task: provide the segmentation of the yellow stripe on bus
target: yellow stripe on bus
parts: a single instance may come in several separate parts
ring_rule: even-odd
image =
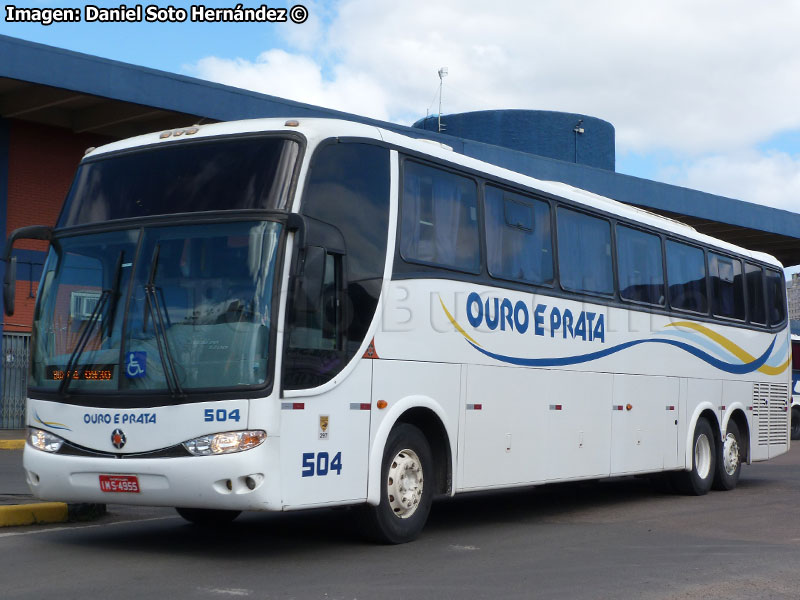
[[[480,344],[467,334],[462,327],[458,324],[454,318],[448,310],[440,297],[440,302],[445,313],[448,318],[455,328],[465,337],[470,341],[477,346],[480,346]]]
[[[753,362],[756,358],[734,343],[720,334],[700,324],[686,321],[679,321],[667,325],[667,327],[683,327],[694,330],[708,337],[730,352],[745,363]],[[791,357],[784,363],[777,366],[762,365],[758,371],[768,375],[776,375],[784,372],[789,366],[791,362]]]

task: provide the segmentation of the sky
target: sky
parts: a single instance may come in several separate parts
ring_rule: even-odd
[[[615,126],[617,171],[800,213],[800,35],[800,1],[778,0],[760,3],[740,0],[514,0],[490,2],[467,0],[333,0],[299,0],[308,11],[305,22],[245,23],[146,23],[56,23],[49,25],[9,22],[7,7],[0,17],[1,34],[404,124],[439,111],[439,67],[449,67],[442,89],[442,114],[498,108],[549,110],[581,113],[607,120]],[[39,1],[13,3],[24,8],[80,8],[85,16],[85,2]],[[235,1],[208,0],[207,7],[235,8]],[[289,9],[296,5],[281,0],[268,6]],[[96,7],[120,7],[120,2],[97,2]],[[257,2],[244,1],[243,7],[259,7]],[[171,3],[187,10],[192,3]],[[165,9],[169,2],[153,4]]]

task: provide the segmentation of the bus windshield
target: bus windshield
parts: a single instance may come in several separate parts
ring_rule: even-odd
[[[42,280],[41,301],[34,316],[34,343],[32,351],[31,388],[66,393],[131,391],[168,393],[176,397],[194,389],[264,386],[268,381],[274,279],[281,223],[263,220],[150,227],[58,238],[49,252]]]
[[[293,173],[300,148],[297,141],[275,136],[266,135],[214,141],[195,140],[100,156],[83,163],[79,168],[58,223],[59,228],[130,218],[170,214],[225,210],[287,210]]]

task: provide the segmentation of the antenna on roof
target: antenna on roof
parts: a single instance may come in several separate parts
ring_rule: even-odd
[[[442,96],[443,78],[448,75],[448,67],[441,67],[438,71],[438,73],[440,80],[439,100],[438,123],[438,131],[440,134],[443,130],[441,119],[442,107]]]

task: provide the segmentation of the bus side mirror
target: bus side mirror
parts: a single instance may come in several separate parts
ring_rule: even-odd
[[[11,316],[14,314],[15,306],[15,295],[16,273],[17,260],[16,257],[12,257],[6,264],[3,285],[3,293],[4,311],[7,316]]]
[[[4,311],[7,316],[13,316],[15,307],[16,265],[16,257],[12,257],[13,245],[17,239],[31,239],[53,242],[53,227],[38,225],[17,228],[9,236],[7,240],[3,259],[6,263],[6,267],[3,284],[3,289]]]
[[[322,295],[323,283],[325,275],[326,250],[318,246],[307,246],[304,250],[303,264],[296,280],[295,299],[295,307],[298,311],[310,313],[319,311]]]

